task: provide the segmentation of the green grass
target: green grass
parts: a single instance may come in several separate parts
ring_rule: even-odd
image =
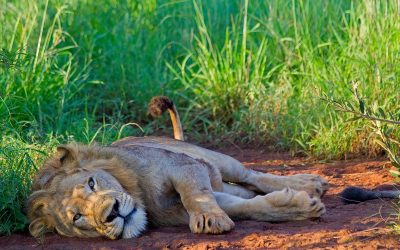
[[[0,150],[1,188],[5,190],[0,198],[0,235],[24,228],[25,219],[20,213],[21,202],[28,192],[31,176],[56,144],[74,140],[85,143],[107,143],[127,135],[146,135],[158,130],[171,131],[167,119],[152,121],[146,117],[146,104],[153,95],[170,95],[178,106],[187,136],[194,142],[211,142],[220,145],[228,141],[241,144],[264,145],[270,148],[303,153],[323,158],[341,158],[351,155],[373,155],[380,151],[368,123],[360,120],[348,123],[352,115],[338,112],[319,97],[323,93],[344,101],[351,97],[348,90],[353,82],[359,82],[360,93],[368,104],[376,103],[385,110],[399,110],[399,82],[400,36],[399,3],[394,1],[302,0],[245,1],[215,0],[127,0],[119,1],[97,0],[43,0],[39,1],[17,0],[0,0]]]
[[[16,230],[22,230],[27,222],[22,210],[24,201],[29,192],[29,188],[32,180],[32,176],[39,166],[50,147],[55,145],[54,141],[48,142],[48,145],[28,144],[24,143],[11,137],[3,137],[1,140],[2,147],[0,149],[0,165],[3,169],[0,173],[0,191],[2,195],[0,197],[0,234],[8,234]]]

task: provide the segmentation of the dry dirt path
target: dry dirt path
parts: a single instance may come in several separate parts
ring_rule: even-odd
[[[303,173],[321,174],[331,183],[332,187],[323,199],[328,212],[320,219],[296,222],[276,223],[247,221],[237,222],[234,231],[221,235],[193,235],[186,226],[155,229],[151,229],[139,238],[134,239],[113,241],[104,239],[76,239],[64,238],[57,235],[47,235],[41,245],[26,233],[16,234],[6,237],[0,237],[0,249],[113,249],[253,249],[257,248],[282,249],[400,249],[400,235],[392,234],[388,227],[389,221],[395,219],[394,213],[397,206],[390,200],[376,200],[354,205],[343,205],[337,195],[345,186],[354,185],[370,188],[393,188],[393,179],[386,169],[391,166],[384,160],[353,160],[324,163],[303,158],[294,158],[286,154],[272,154],[257,150],[242,150],[233,149],[221,151],[234,157],[253,169],[281,175]]]

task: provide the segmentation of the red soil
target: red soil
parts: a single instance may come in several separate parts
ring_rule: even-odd
[[[41,244],[26,233],[16,234],[9,236],[0,237],[0,249],[27,249],[31,248],[44,249],[174,249],[222,249],[226,248],[243,249],[268,248],[283,249],[322,249],[400,249],[400,236],[393,234],[389,228],[389,222],[395,219],[396,204],[389,200],[376,200],[350,205],[343,205],[337,196],[345,186],[355,185],[367,188],[393,189],[394,180],[386,170],[391,167],[387,161],[381,160],[357,160],[339,161],[326,163],[304,158],[294,158],[286,154],[272,154],[257,150],[231,150],[223,151],[241,161],[248,167],[258,170],[280,175],[288,175],[300,173],[320,174],[330,182],[331,188],[323,199],[328,211],[321,219],[280,223],[274,223],[250,221],[237,222],[234,230],[228,233],[220,235],[202,235],[192,234],[187,226],[177,227],[169,227],[149,230],[139,238],[113,241],[105,239],[81,239],[65,238],[52,234],[46,236]]]

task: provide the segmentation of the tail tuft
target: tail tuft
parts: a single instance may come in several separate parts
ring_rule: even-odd
[[[148,106],[148,114],[149,114],[155,118],[160,116],[166,111],[168,111],[170,115],[171,120],[174,133],[174,139],[184,141],[183,131],[181,122],[179,116],[178,112],[172,100],[169,98],[165,96],[156,96],[151,99]]]
[[[173,109],[173,107],[174,105],[172,100],[166,96],[155,96],[157,97],[153,97],[149,103],[148,108],[148,114],[155,118],[160,116],[166,111],[169,109]]]
[[[376,193],[372,191],[365,189],[357,187],[351,186],[352,187],[348,187],[342,191],[339,195],[340,196],[343,203],[348,204],[354,204],[373,199],[377,199],[378,197]]]

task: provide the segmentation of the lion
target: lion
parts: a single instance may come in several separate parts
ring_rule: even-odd
[[[176,107],[168,97],[154,97],[150,103],[150,113],[160,115],[168,109],[172,120],[174,132],[174,139],[159,137],[129,137],[119,140],[108,146],[89,146],[73,143],[57,147],[57,153],[47,160],[34,178],[31,193],[26,202],[27,214],[30,222],[29,231],[36,238],[50,231],[69,237],[106,237],[111,239],[130,238],[140,235],[149,225],[162,226],[188,225],[193,233],[219,234],[234,229],[234,221],[243,219],[275,222],[301,220],[320,217],[326,212],[325,207],[319,198],[328,190],[329,184],[318,175],[308,174],[299,174],[291,176],[280,176],[259,172],[246,168],[238,161],[229,156],[194,145],[183,141],[183,132]]]

